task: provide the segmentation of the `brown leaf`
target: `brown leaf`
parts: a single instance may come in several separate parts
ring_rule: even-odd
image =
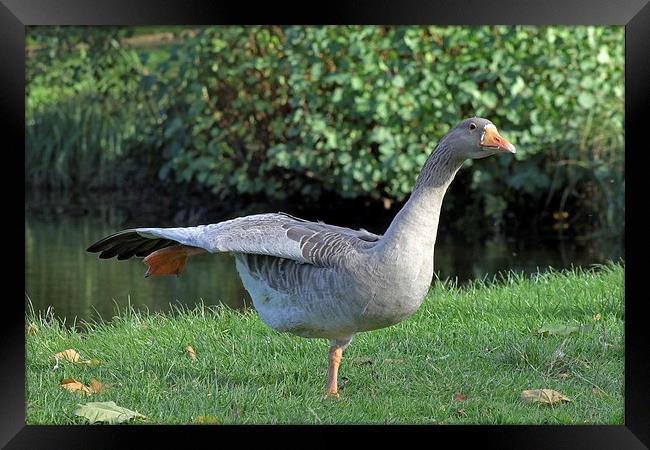
[[[558,373],[558,378],[563,380],[568,378],[568,373],[560,373],[559,375]]]
[[[458,392],[453,396],[454,400],[459,401],[465,401],[467,400],[467,396],[459,392]]]
[[[94,392],[92,393],[98,393],[102,390],[103,386],[103,384],[99,381],[94,378],[92,378],[89,385],[91,390]]]
[[[81,356],[76,350],[72,349],[68,349],[54,355],[54,358],[58,360],[63,360],[74,363],[79,364],[84,364],[93,367],[95,367],[101,364],[101,360],[95,359],[85,360],[81,358]]]
[[[561,401],[571,401],[569,398],[558,392],[554,390],[550,389],[535,389],[533,390],[524,390],[521,395],[521,400],[525,402],[539,402],[543,403],[552,404],[557,403]]]
[[[69,379],[63,379],[60,384],[62,387],[71,392],[79,391],[85,395],[89,395],[94,393],[91,387],[89,387],[78,381],[77,380],[68,378]]]
[[[81,358],[80,354],[75,350],[73,349],[68,349],[63,351],[56,354],[55,353],[55,358],[68,361],[71,362],[79,362]]]
[[[190,346],[189,345],[186,349],[187,354],[190,359],[195,360],[197,358],[195,350]]]

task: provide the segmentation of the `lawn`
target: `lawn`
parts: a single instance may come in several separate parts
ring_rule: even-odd
[[[587,270],[554,271],[528,276],[511,273],[461,286],[449,281],[436,281],[420,310],[411,318],[391,328],[357,335],[344,355],[339,375],[341,399],[322,399],[326,378],[328,343],[323,339],[310,340],[276,332],[261,322],[254,311],[239,313],[224,307],[200,306],[190,310],[174,310],[167,314],[121,311],[108,321],[71,327],[45,313],[26,313],[27,424],[64,424],[87,423],[73,414],[78,404],[110,401],[146,416],[130,423],[169,424],[206,423],[282,423],[569,424],[622,424],[624,420],[624,265],[610,264]],[[551,404],[522,402],[522,390],[553,389],[572,400]],[[68,377],[88,385],[93,377],[103,384],[99,393],[87,396],[61,388],[60,381]],[[95,365],[60,361],[56,364],[53,354],[73,348],[86,360],[94,360]],[[193,360],[185,349],[190,345],[197,354]]]

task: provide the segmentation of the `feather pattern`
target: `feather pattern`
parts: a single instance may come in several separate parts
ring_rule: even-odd
[[[479,130],[492,123],[485,119],[473,118],[462,122],[442,139],[426,161],[409,199],[382,236],[363,230],[355,230],[302,219],[283,213],[256,214],[214,224],[176,228],[135,228],[119,232],[102,239],[89,247],[88,252],[99,252],[101,258],[128,259],[135,256],[163,261],[155,274],[178,274],[188,256],[200,249],[211,253],[230,252],[234,254],[238,272],[262,320],[275,329],[309,337],[327,337],[336,345],[347,345],[354,333],[385,327],[405,319],[419,308],[429,288],[433,273],[434,250],[441,207],[445,192],[466,158],[485,158],[496,151],[482,149]],[[179,266],[165,262],[166,255],[173,255]]]
[[[371,247],[381,237],[365,230],[356,231],[319,222],[311,222],[283,213],[271,213],[247,216],[214,224],[180,228],[137,228],[123,231],[107,237],[90,246],[86,251],[93,252],[101,252],[100,258],[109,258],[117,256],[121,260],[137,256],[145,256],[159,249],[176,244],[200,248],[212,253],[221,252],[246,253],[279,257],[319,266],[332,266],[338,264],[352,253]]]

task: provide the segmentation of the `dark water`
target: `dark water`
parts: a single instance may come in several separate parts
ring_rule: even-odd
[[[52,307],[55,315],[66,318],[69,324],[74,318],[90,320],[100,317],[107,319],[130,304],[137,309],[147,309],[151,311],[168,311],[171,304],[194,305],[202,301],[208,305],[222,302],[234,308],[250,306],[250,298],[244,289],[235,270],[234,257],[227,255],[202,254],[191,257],[181,277],[157,277],[143,278],[146,268],[141,259],[132,259],[127,261],[101,260],[96,255],[84,252],[91,243],[113,232],[133,225],[125,222],[124,217],[109,208],[100,214],[86,214],[72,215],[68,212],[50,214],[46,217],[27,210],[25,221],[25,280],[26,302],[31,302],[34,309],[43,311]],[[441,231],[435,248],[435,270],[440,278],[457,277],[461,282],[476,278],[489,277],[498,272],[511,269],[529,273],[553,267],[559,269],[574,266],[583,266],[624,258],[623,239],[577,240],[543,239],[530,236],[482,239],[465,231],[460,237]],[[145,226],[156,226],[157,221],[149,221]],[[329,222],[341,225],[352,225],[339,222]]]

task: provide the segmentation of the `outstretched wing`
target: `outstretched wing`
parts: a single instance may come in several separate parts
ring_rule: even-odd
[[[365,230],[356,230],[303,220],[284,213],[272,213],[247,216],[214,224],[182,228],[138,228],[125,230],[109,236],[90,246],[86,251],[93,252],[100,252],[100,258],[111,258],[116,256],[120,260],[136,257],[144,257],[156,251],[169,246],[181,244],[187,246],[200,248],[212,253],[221,252],[231,252],[267,255],[291,259],[301,263],[306,263],[321,266],[333,265],[357,251],[372,246],[381,237]]]

